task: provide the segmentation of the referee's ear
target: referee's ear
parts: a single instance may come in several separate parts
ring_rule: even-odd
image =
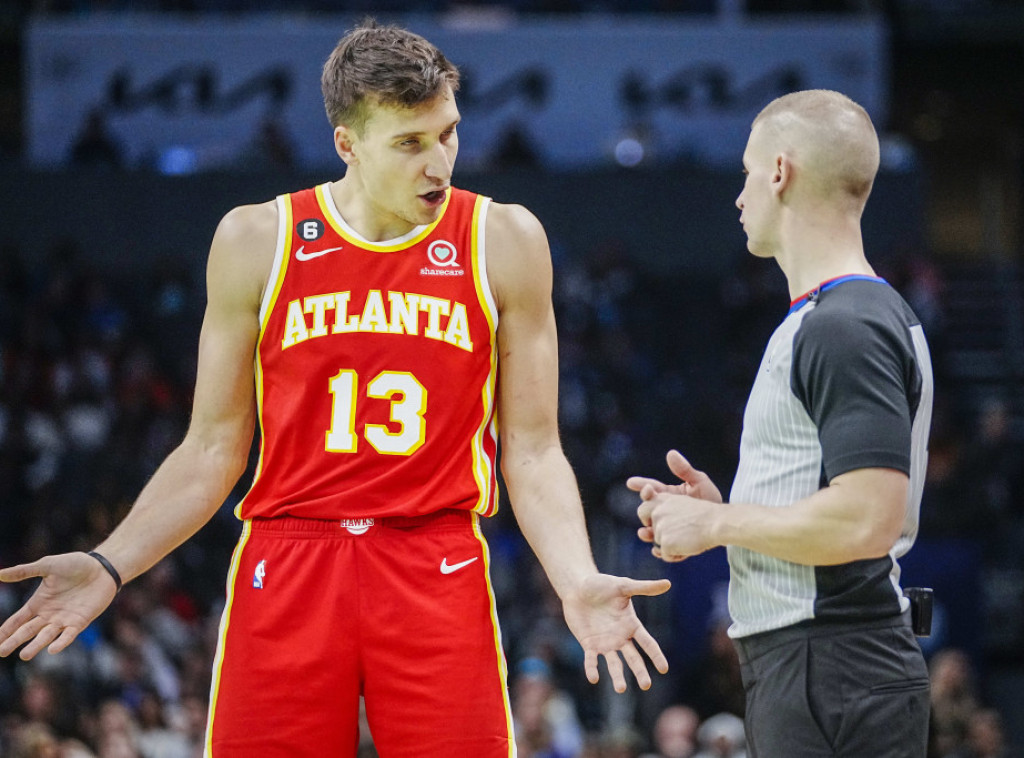
[[[790,157],[786,152],[781,152],[775,156],[774,167],[770,181],[773,195],[780,200],[784,194],[789,188],[794,176],[794,167]]]

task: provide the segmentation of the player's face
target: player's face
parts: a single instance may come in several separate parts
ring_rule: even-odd
[[[743,188],[735,203],[740,210],[740,222],[748,238],[747,247],[752,254],[761,257],[771,257],[775,251],[775,234],[774,223],[777,199],[772,191],[773,180],[777,171],[773,153],[768,149],[759,124],[752,130],[743,158],[745,180]]]
[[[408,225],[406,231],[414,226],[431,223],[438,217],[446,196],[458,150],[457,125],[461,117],[450,89],[436,99],[415,108],[380,106],[373,108],[361,134],[356,139],[352,150],[358,161],[358,176],[373,215],[388,226]]]

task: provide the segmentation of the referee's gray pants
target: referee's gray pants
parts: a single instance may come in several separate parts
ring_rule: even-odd
[[[734,640],[739,656],[746,697],[747,758],[924,758],[927,751],[929,708],[929,674],[919,646],[911,630],[908,610],[903,616],[864,622],[796,626]]]

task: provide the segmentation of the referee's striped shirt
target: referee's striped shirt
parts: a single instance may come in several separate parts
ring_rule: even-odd
[[[793,303],[788,315],[770,338],[744,413],[739,465],[729,502],[785,507],[816,492],[836,476],[855,469],[881,466],[908,473],[910,481],[902,534],[888,556],[832,566],[804,566],[737,547],[727,548],[731,572],[729,607],[733,621],[729,636],[741,637],[802,622],[867,619],[898,614],[909,606],[900,589],[898,558],[909,550],[917,534],[932,405],[933,383],[929,352],[920,322],[900,295],[880,278],[856,275],[831,280]]]

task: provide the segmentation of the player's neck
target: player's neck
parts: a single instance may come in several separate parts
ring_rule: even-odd
[[[334,204],[345,223],[360,236],[367,240],[376,242],[395,239],[403,236],[415,228],[416,224],[390,213],[383,212],[372,200],[369,194],[364,191],[357,176],[350,167],[345,177],[328,185]]]

